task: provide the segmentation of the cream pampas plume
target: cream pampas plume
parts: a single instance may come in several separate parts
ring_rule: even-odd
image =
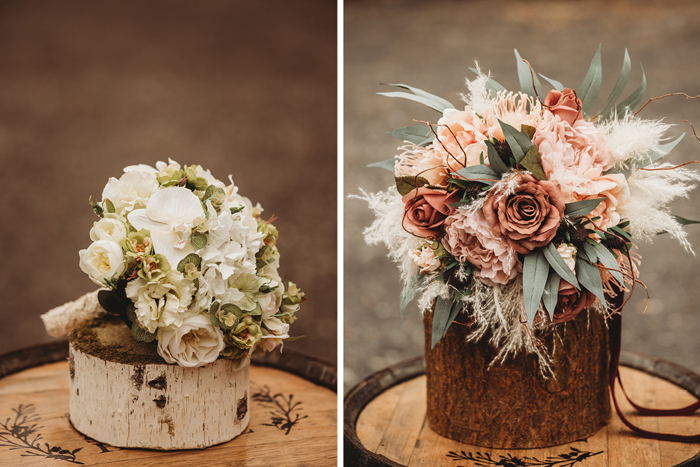
[[[97,297],[98,292],[106,289],[99,289],[82,296],[75,300],[54,308],[40,316],[45,326],[47,333],[53,337],[60,337],[66,335],[89,320],[102,317],[107,314],[100,304]]]

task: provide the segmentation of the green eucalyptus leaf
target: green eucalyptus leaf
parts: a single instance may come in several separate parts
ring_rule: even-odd
[[[219,328],[223,328],[223,327],[216,314],[217,309],[218,310],[219,306],[219,302],[214,302],[210,308],[209,311],[209,315],[210,321],[214,327]]]
[[[375,167],[382,168],[391,172],[394,173],[395,169],[396,158],[392,158],[379,162],[372,163],[367,165],[368,168]]]
[[[534,318],[538,310],[548,278],[550,268],[548,263],[541,248],[537,248],[525,256],[523,262],[523,288],[525,309],[528,320],[529,326],[532,327]]]
[[[546,180],[546,176],[543,168],[541,164],[541,160],[540,155],[538,151],[537,146],[533,145],[527,152],[524,158],[520,161],[520,165],[532,173],[535,178],[539,180]]]
[[[506,88],[491,78],[487,77],[486,87],[492,97],[496,96],[498,92],[505,92]],[[470,67],[469,70],[480,76],[487,76],[485,74],[474,68]]]
[[[577,91],[577,96],[581,99],[582,105],[582,109],[584,116],[590,113],[598,97],[602,80],[601,46],[600,44],[592,61],[588,71],[583,81]]]
[[[562,83],[558,81],[549,78],[545,76],[540,73],[538,73],[540,76],[551,84],[553,88],[560,92],[563,91],[564,87]]]
[[[522,61],[522,58],[516,49],[514,49],[517,65],[517,71],[522,92],[536,99],[537,94],[541,95],[541,85],[536,73],[534,73],[526,63]]]
[[[581,285],[600,299],[606,309],[607,309],[607,301],[606,301],[601,277],[599,268],[594,265],[587,262],[584,253],[577,259],[575,268],[577,277]]]
[[[440,339],[444,338],[447,332],[459,313],[462,309],[462,305],[461,301],[456,297],[451,308],[449,317],[442,331],[442,335],[441,335]]]
[[[424,288],[425,284],[425,280],[424,276],[419,276],[413,279],[405,285],[401,292],[400,299],[400,310],[401,322],[403,322],[404,313],[407,306],[412,301],[421,293]]]
[[[543,247],[544,256],[554,271],[562,278],[578,289],[580,289],[578,282],[574,274],[565,262],[557,250],[553,243],[549,243],[546,247]]]
[[[453,300],[446,301],[441,297],[437,297],[433,315],[431,347],[432,350],[443,336],[443,331],[447,325],[453,306]]]
[[[184,272],[186,264],[191,263],[195,264],[196,267],[199,268],[201,263],[201,257],[194,253],[190,253],[178,263],[177,268],[178,272]]]
[[[605,198],[599,198],[595,199],[591,199],[565,204],[565,214],[572,219],[577,217],[589,215]]]
[[[415,176],[403,176],[401,177],[396,177],[395,180],[397,189],[400,195],[404,196],[408,194],[415,189],[418,188],[429,185],[429,181],[423,177]]]
[[[558,300],[558,289],[560,284],[561,278],[557,273],[550,269],[542,300],[549,315],[550,321],[553,320],[553,316]]]
[[[131,328],[133,337],[138,341],[148,343],[152,342],[156,337],[156,335],[147,331],[147,330],[143,328],[135,321],[132,324]]]
[[[215,185],[209,185],[206,190],[203,196],[203,200],[205,201],[211,198],[217,194],[219,194],[224,197],[225,197],[225,192],[222,188],[214,186]]]
[[[203,234],[195,234],[190,237],[190,242],[193,247],[197,250],[199,250],[205,248],[207,244],[207,235]]]
[[[428,125],[418,125],[414,126],[409,126],[396,129],[386,133],[402,141],[408,141],[419,146],[427,146],[433,141],[434,135],[430,126]],[[392,170],[393,172],[393,165]]]
[[[625,49],[625,54],[621,72],[607,100],[601,113],[601,117],[605,118],[611,114],[617,101],[621,95],[627,83],[631,68],[631,61],[627,49]]]
[[[585,253],[589,260],[593,263],[598,263],[598,257],[597,248],[593,245],[598,243],[592,240],[591,242],[583,242],[583,249]]]
[[[453,109],[455,108],[452,103],[451,103],[445,99],[417,88],[403,84],[396,84],[382,83],[390,86],[399,87],[408,90],[412,92],[416,95],[422,97],[431,101],[438,105],[443,107],[443,109]]]
[[[500,180],[500,176],[497,175],[491,167],[484,165],[477,165],[464,168],[457,171],[457,174],[468,180],[476,181],[488,185],[493,185]]]
[[[685,225],[697,224],[700,223],[700,221],[692,220],[684,218],[680,216],[674,215],[672,215],[679,224],[684,226]],[[668,233],[669,232],[664,230],[660,232],[656,235],[660,235]]]
[[[388,97],[394,97],[401,98],[409,100],[420,103],[429,107],[441,113],[447,108],[454,108],[452,107],[445,107],[439,103],[425,97],[407,93],[403,92],[380,92],[376,94],[382,95]]]
[[[642,81],[639,87],[634,91],[624,100],[615,108],[615,114],[619,116],[624,116],[626,112],[634,109],[639,103],[642,99],[646,91],[646,79],[644,71],[642,66]]]
[[[507,123],[503,122],[499,119],[498,121],[503,132],[506,140],[512,152],[516,162],[519,163],[525,156],[527,152],[533,145],[530,139],[527,135],[522,133]]]
[[[606,247],[602,244],[595,242],[596,245],[590,244],[595,250],[598,262],[607,268],[612,275],[620,284],[624,283],[623,274],[619,271],[620,267],[613,253]],[[588,255],[590,259],[592,255]]]
[[[497,177],[495,178],[500,178],[501,175],[509,171],[509,169],[503,161],[500,156],[497,152],[494,145],[490,140],[486,140],[485,142],[487,146],[488,156],[490,166],[494,173]]]

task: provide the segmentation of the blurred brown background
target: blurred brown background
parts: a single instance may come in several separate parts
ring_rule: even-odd
[[[459,93],[467,91],[462,78],[475,76],[468,70],[476,60],[508,89],[519,90],[514,48],[541,73],[574,88],[580,85],[599,43],[603,44],[603,85],[597,106],[602,106],[621,69],[625,46],[629,51],[633,66],[625,96],[639,85],[642,64],[648,80],[647,98],[677,91],[700,95],[700,3],[688,1],[496,1],[461,2],[441,0],[428,2],[412,1],[347,1],[345,8],[345,192],[384,190],[392,184],[391,174],[381,169],[367,169],[364,165],[393,157],[400,142],[384,132],[412,124],[413,119],[436,121],[440,116],[431,109],[408,101],[378,96],[374,92],[390,90],[378,83],[405,83],[436,94],[459,105]],[[370,373],[407,358],[423,353],[422,321],[415,303],[407,309],[402,326],[399,317],[399,276],[395,265],[389,262],[384,247],[364,245],[361,232],[373,219],[364,201],[345,200],[345,301],[344,305],[345,383],[346,390]],[[625,309],[623,348],[663,357],[700,372],[700,311],[696,305],[700,297],[699,258],[687,254],[678,243],[663,235],[652,244],[641,244],[642,263],[641,276],[652,296],[644,315],[646,296],[640,287]],[[651,103],[639,116],[663,119],[678,126],[671,130],[674,136],[691,129],[682,119],[690,119],[700,130],[700,100],[686,101],[680,96]],[[670,160],[677,163],[700,158],[700,143],[689,134],[672,153]],[[689,199],[672,204],[675,214],[700,220],[700,189]],[[688,226],[690,240],[700,253],[700,226]]]
[[[119,177],[126,165],[172,159],[182,164],[201,164],[222,181],[231,173],[242,194],[263,205],[266,216],[277,215],[280,234],[281,274],[287,273],[308,295],[291,334],[308,336],[285,346],[335,363],[336,350],[336,3],[323,0],[249,2],[245,1],[128,1],[0,1],[0,150],[2,189],[0,213],[2,256],[0,272],[0,352],[49,341],[38,315],[97,287],[78,267],[78,250],[89,246],[89,231],[96,218],[88,204],[88,196],[99,199],[109,176]]]

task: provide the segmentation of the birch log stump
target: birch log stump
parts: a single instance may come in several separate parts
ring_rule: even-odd
[[[476,343],[466,343],[469,326],[451,324],[446,336],[431,350],[432,311],[424,313],[426,374],[427,380],[427,418],[430,428],[442,436],[472,445],[499,448],[527,449],[548,447],[575,441],[592,435],[605,425],[611,416],[608,376],[609,357],[607,328],[600,313],[584,310],[574,319],[562,325],[541,340],[553,359],[553,368],[556,378],[542,379],[535,357],[521,354],[507,359],[503,364],[487,368],[498,352],[488,342],[488,334]]]
[[[76,429],[88,437],[114,446],[169,450],[202,448],[229,441],[244,431],[249,422],[249,365],[235,372],[233,362],[223,359],[199,368],[186,368],[165,363],[157,353],[155,345],[134,341],[129,328],[119,321],[102,320],[90,322],[71,333],[69,354],[70,382],[69,412],[71,422]]]

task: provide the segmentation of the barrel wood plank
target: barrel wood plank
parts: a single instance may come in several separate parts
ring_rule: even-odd
[[[700,465],[700,445],[656,441],[638,437],[628,430],[615,413],[607,425],[591,437],[564,445],[541,449],[520,450],[512,449],[494,449],[468,445],[440,436],[429,428],[426,419],[426,380],[423,374],[424,363],[419,359],[401,364],[398,373],[395,368],[386,370],[394,375],[389,377],[381,372],[369,378],[348,393],[345,402],[345,452],[347,465],[436,466],[529,466],[533,465],[554,467],[578,465],[585,467],[632,465],[649,466],[683,466]],[[700,392],[700,377],[666,362],[625,352],[623,359],[624,364],[641,368],[621,367],[621,377],[630,397],[639,404],[655,408],[675,408],[693,403]],[[683,417],[646,417],[638,415],[627,401],[618,386],[617,398],[628,419],[643,429],[683,434],[700,433],[700,414]]]
[[[0,466],[88,465],[141,466],[189,466],[197,464],[212,466],[236,465],[257,466],[322,466],[335,465],[337,461],[337,396],[328,383],[334,383],[335,371],[330,365],[315,365],[321,378],[312,378],[324,386],[281,369],[269,366],[253,365],[250,370],[251,386],[251,419],[248,429],[233,441],[201,450],[177,451],[168,452],[139,449],[122,449],[99,443],[82,435],[73,428],[68,419],[69,366],[67,361],[61,360],[21,371],[0,379]],[[298,362],[289,365],[291,371],[299,370]],[[278,363],[266,361],[261,363],[268,365]],[[167,421],[163,420],[163,429],[167,429]]]

